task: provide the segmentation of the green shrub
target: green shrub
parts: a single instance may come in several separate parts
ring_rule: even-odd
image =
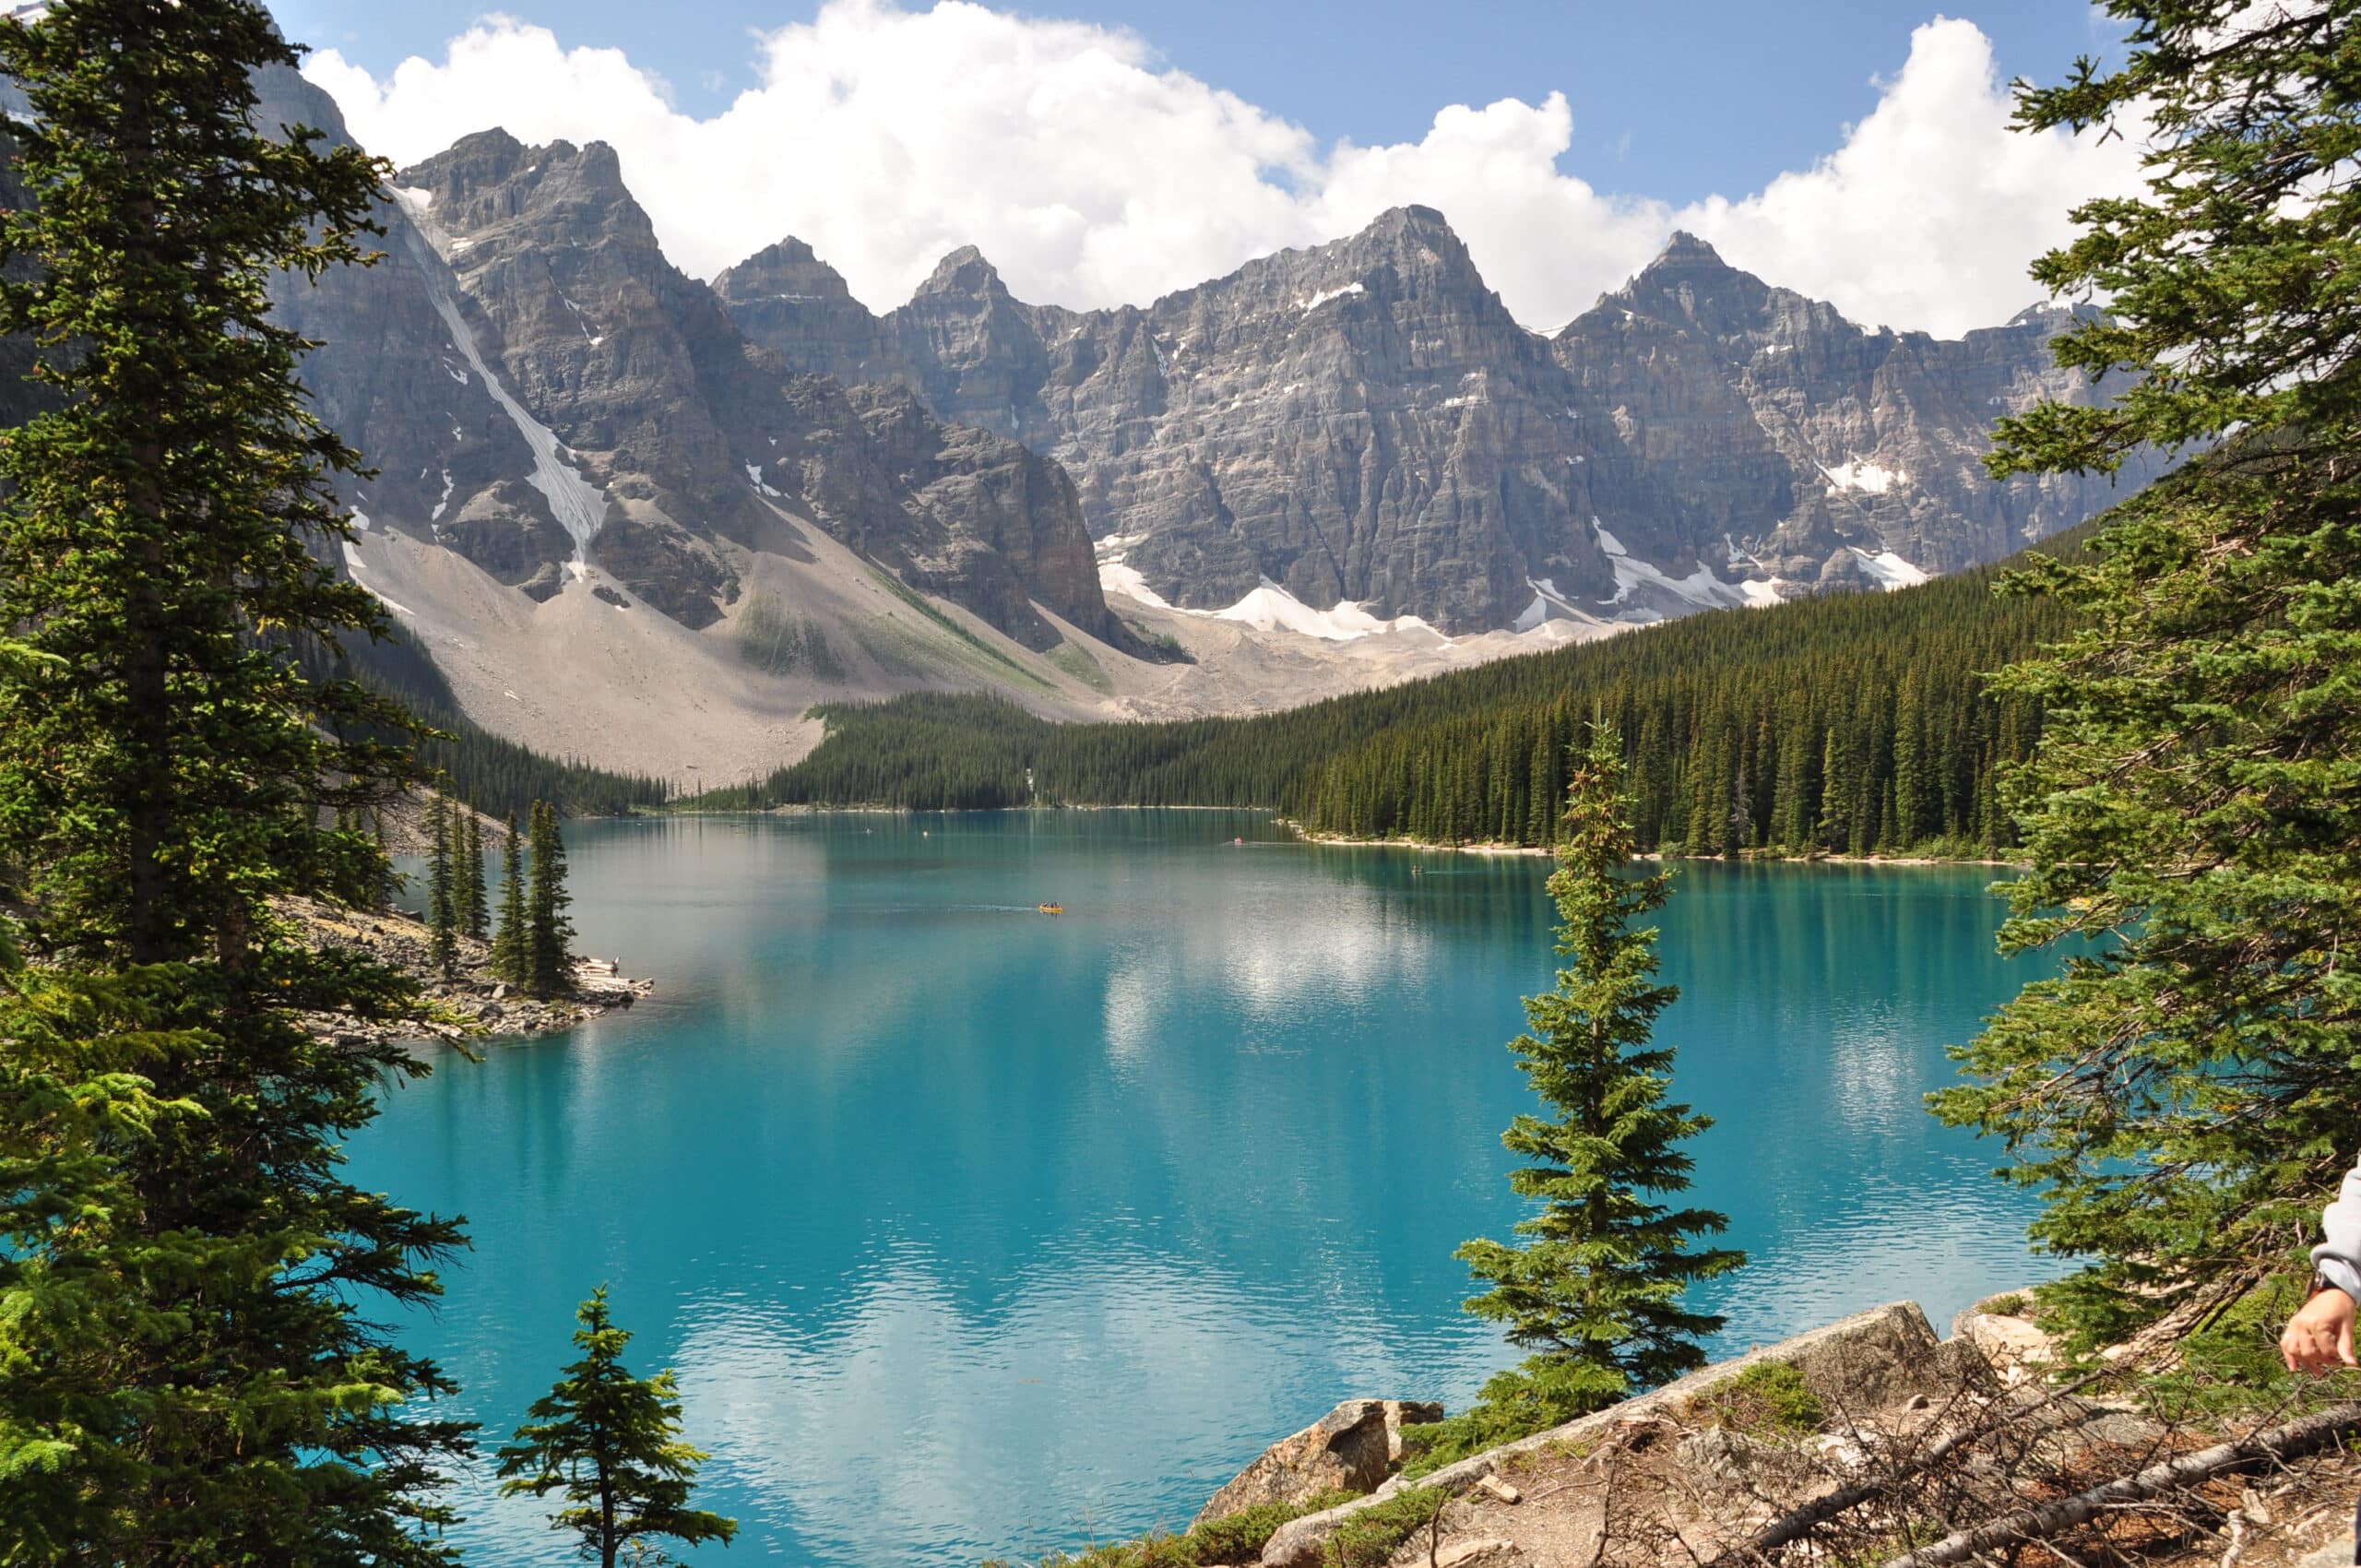
[[[1444,1420],[1404,1429],[1405,1457],[1399,1471],[1415,1479],[1442,1467],[1564,1423],[1600,1408],[1593,1388],[1563,1374],[1568,1370],[1549,1357],[1536,1355],[1519,1367],[1500,1372],[1484,1384],[1473,1408]]]
[[[1347,1491],[1323,1491],[1296,1503],[1269,1503],[1256,1506],[1193,1528],[1180,1540],[1191,1549],[1190,1564],[1250,1564],[1258,1559],[1265,1544],[1280,1526],[1293,1519],[1334,1507],[1358,1495]]]
[[[1042,1561],[1039,1568],[1209,1568],[1254,1562],[1276,1529],[1291,1520],[1336,1506],[1360,1494],[1329,1490],[1297,1502],[1261,1504],[1200,1526],[1180,1536],[1155,1532],[1134,1539],[1090,1549],[1079,1554],[1058,1553]]]
[[[1404,1541],[1430,1523],[1453,1496],[1443,1488],[1413,1488],[1348,1515],[1327,1542],[1326,1562],[1334,1568],[1380,1568]]]
[[[1785,1362],[1761,1362],[1701,1394],[1688,1408],[1692,1419],[1709,1420],[1729,1430],[1754,1435],[1803,1435],[1817,1431],[1826,1419],[1825,1408],[1796,1368]]]

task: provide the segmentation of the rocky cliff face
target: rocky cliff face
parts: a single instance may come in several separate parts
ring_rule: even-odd
[[[1730,267],[1707,244],[1684,233],[1629,285],[1561,330],[1550,348],[1577,386],[1582,414],[1601,445],[1592,462],[1593,498],[1606,527],[1649,547],[1657,559],[1710,560],[1723,571],[1777,583],[1783,593],[1894,582],[1990,561],[2084,519],[2123,492],[2105,480],[2048,476],[1993,482],[1982,468],[1993,420],[2048,398],[2089,399],[2088,381],[2052,364],[2047,343],[2073,319],[2066,311],[2033,310],[2007,326],[1953,340],[1857,327],[1831,307]],[[2143,483],[2153,469],[2135,464],[2122,483]]]
[[[747,338],[778,354],[789,372],[831,376],[848,383],[900,379],[915,374],[886,326],[851,295],[842,277],[800,240],[789,238],[720,273],[713,281],[713,291]]]
[[[1225,278],[1138,308],[1078,313],[1019,303],[975,250],[955,252],[899,310],[871,317],[806,248],[790,241],[728,275],[723,302],[747,334],[806,369],[910,386],[943,417],[1016,437],[1074,475],[1092,533],[1149,594],[1190,609],[1226,607],[1269,581],[1315,608],[1351,600],[1384,618],[1412,613],[1455,634],[1565,617],[1637,620],[1841,588],[1891,587],[1999,556],[2082,519],[2118,493],[2101,481],[2044,478],[1992,484],[1980,469],[1992,419],[2047,397],[2089,398],[2090,387],[2050,365],[2047,342],[2068,318],[2047,311],[1956,342],[1857,328],[1829,305],[1763,284],[1685,234],[1625,289],[1547,341],[1510,318],[1441,214],[1408,207],[1344,242],[1262,258]]]
[[[499,579],[543,600],[557,591],[575,545],[533,483],[535,455],[480,371],[463,354],[443,313],[459,297],[456,280],[397,206],[380,207],[384,256],[375,267],[332,268],[316,281],[287,277],[275,291],[274,308],[281,320],[321,343],[303,362],[303,375],[323,419],[380,470],[374,478],[346,481],[347,498],[368,527],[395,529],[455,550]],[[291,69],[276,66],[256,74],[262,124],[312,125],[343,137],[341,118],[328,97]]]
[[[590,558],[665,613],[693,627],[715,621],[736,598],[744,552],[778,544],[781,509],[796,510],[1036,647],[1058,641],[1033,600],[1089,632],[1111,631],[1073,493],[1014,441],[948,429],[914,400],[889,411],[873,392],[851,402],[840,389],[792,380],[785,356],[753,348],[714,291],[670,266],[606,145],[528,147],[496,130],[476,135],[397,177],[409,208],[457,279],[472,342],[522,404],[546,422],[600,503]],[[740,271],[753,292],[778,291],[815,266],[781,246]],[[858,343],[817,344],[807,353],[840,369],[860,364]]]

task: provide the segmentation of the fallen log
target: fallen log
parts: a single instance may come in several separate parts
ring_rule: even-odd
[[[1945,1568],[2015,1544],[2041,1540],[2091,1520],[2111,1507],[2143,1501],[2194,1485],[2222,1472],[2268,1461],[2281,1461],[2307,1455],[2361,1427],[2361,1403],[2346,1403],[2286,1424],[2167,1461],[2070,1497],[2024,1508],[1888,1561],[1881,1568]]]

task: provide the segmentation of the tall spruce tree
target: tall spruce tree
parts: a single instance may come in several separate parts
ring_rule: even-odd
[[[1511,1044],[1547,1115],[1520,1114],[1501,1140],[1527,1163],[1511,1175],[1512,1189],[1540,1206],[1517,1227],[1524,1244],[1471,1240],[1457,1253],[1490,1289],[1466,1301],[1466,1311],[1505,1325],[1510,1342],[1536,1353],[1518,1369],[1500,1373],[1482,1389],[1481,1403],[1527,1431],[1601,1408],[1705,1363],[1699,1339],[1717,1330],[1724,1320],[1685,1305],[1688,1288],[1741,1266],[1743,1253],[1696,1244],[1726,1228],[1722,1214],[1661,1202],[1689,1188],[1693,1159],[1680,1146],[1712,1123],[1667,1097],[1675,1050],[1652,1042],[1654,1022],[1679,992],[1656,982],[1655,931],[1631,923],[1661,907],[1669,894],[1668,875],[1633,877],[1630,804],[1619,740],[1602,725],[1573,760],[1556,869],[1548,885],[1561,917],[1557,951],[1568,960],[1551,992],[1526,999],[1531,1031]]]
[[[693,1546],[710,1539],[728,1544],[737,1528],[736,1520],[689,1507],[697,1468],[707,1455],[681,1438],[681,1406],[670,1371],[644,1379],[633,1376],[621,1360],[632,1336],[612,1324],[603,1285],[576,1311],[580,1326],[572,1337],[584,1356],[564,1368],[551,1394],[532,1405],[528,1419],[498,1455],[503,1495],[561,1496],[567,1505],[551,1516],[551,1527],[578,1536],[580,1555],[612,1568],[626,1550],[634,1562],[665,1562],[654,1544],[663,1538]]]
[[[2285,1263],[2361,1134],[2361,297],[2351,288],[2361,246],[2361,41],[2355,6],[2111,0],[2106,11],[2130,26],[2130,48],[2119,67],[2082,63],[2063,86],[2022,91],[2018,122],[2026,130],[2130,125],[2146,153],[2146,190],[2080,208],[2081,237],[2035,267],[2053,291],[2100,293],[2111,311],[2058,340],[2059,360],[2121,386],[2117,401],[2089,410],[2049,405],[2003,423],[1995,472],[2107,470],[2141,444],[2201,451],[2109,516],[2085,560],[2048,563],[2016,584],[2078,611],[2082,629],[2006,677],[2048,707],[2038,754],[2007,786],[2032,870],[2009,888],[2008,951],[2069,943],[2061,976],[2029,985],[1960,1056],[1969,1082],[1935,1097],[1940,1115],[2006,1138],[2012,1179],[2045,1192],[2035,1241],[2083,1267],[2044,1296],[2087,1347],[2172,1313],[2193,1317]]]
[[[305,647],[386,629],[377,603],[324,564],[351,530],[328,484],[358,458],[315,419],[293,376],[304,343],[269,318],[268,288],[357,260],[383,165],[304,131],[255,126],[251,71],[298,58],[252,0],[53,0],[38,14],[0,18],[0,69],[22,89],[31,113],[9,124],[30,201],[0,220],[0,331],[31,343],[47,409],[0,441],[0,624],[22,643],[0,666],[0,861],[19,875],[20,936],[0,945],[0,1560],[22,1563],[442,1562],[434,1474],[466,1439],[424,1403],[449,1386],[433,1364],[395,1348],[377,1324],[438,1291],[431,1265],[461,1233],[340,1180],[339,1147],[373,1117],[382,1079],[423,1070],[397,1046],[323,1043],[298,1021],[315,1009],[395,1019],[416,1005],[407,982],[349,955],[314,955],[272,913],[281,894],[367,904],[383,886],[384,857],[351,824],[407,780],[403,716],[353,683],[306,677]]]
[[[572,900],[565,887],[566,866],[559,817],[553,805],[536,801],[531,813],[531,875],[525,954],[528,989],[540,996],[560,995],[572,989],[574,956],[571,945],[574,929],[565,912]]]
[[[462,926],[468,935],[481,942],[490,935],[490,914],[487,884],[483,867],[483,851],[480,815],[472,809],[462,812],[464,840],[460,855]]]
[[[502,848],[503,873],[499,922],[492,944],[491,965],[496,978],[510,984],[523,986],[530,980],[528,888],[523,843],[514,813],[506,818]]]
[[[433,796],[427,811],[429,847],[429,916],[431,959],[438,971],[447,978],[455,969],[461,890],[458,885],[452,839],[452,814],[447,798],[438,792]]]

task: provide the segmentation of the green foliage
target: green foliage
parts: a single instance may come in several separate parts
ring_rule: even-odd
[[[2211,1429],[2246,1418],[2270,1416],[2273,1424],[2288,1419],[2288,1412],[2315,1408],[2352,1397],[2350,1379],[2289,1373],[2278,1350],[2279,1332],[2305,1300],[2311,1270],[2308,1259],[2300,1253],[2177,1342],[2177,1359],[2167,1370],[2142,1380],[2138,1395],[2158,1420]]]
[[[1021,684],[1045,693],[1054,691],[1051,683],[1008,655],[996,644],[988,642],[955,620],[895,573],[872,564],[868,569],[871,576],[937,630],[955,639],[962,658],[1000,679],[1014,679]],[[870,630],[876,635],[890,635],[894,623],[882,620],[871,623]],[[923,672],[925,665],[934,661],[921,655],[921,662],[915,672]]]
[[[490,935],[490,911],[485,874],[480,817],[470,810],[462,814],[463,843],[460,848],[457,903],[466,933],[481,942]]]
[[[1567,752],[1599,716],[1619,734],[1631,766],[1635,840],[1643,850],[1679,845],[1691,853],[2006,852],[2015,841],[1996,786],[2000,768],[2029,754],[2042,725],[2036,700],[1992,691],[1982,675],[2066,630],[2067,616],[2048,602],[1994,598],[1989,572],[1971,572],[1904,591],[1700,615],[1625,636],[1253,719],[1086,725],[1054,724],[991,697],[929,695],[819,709],[829,733],[808,758],[750,788],[717,791],[698,802],[722,809],[810,804],[969,810],[1029,804],[1028,770],[1043,804],[1264,806],[1318,832],[1359,837],[1548,846],[1556,842]]]
[[[1151,1534],[1133,1540],[1092,1548],[1077,1554],[1058,1553],[1043,1560],[1040,1568],[1198,1568],[1254,1563],[1270,1538],[1287,1522],[1339,1505],[1358,1494],[1339,1490],[1317,1493],[1298,1502],[1259,1504],[1194,1527],[1180,1536]]]
[[[1316,1493],[1294,1503],[1263,1503],[1192,1528],[1180,1539],[1190,1555],[1185,1561],[1200,1564],[1246,1564],[1257,1562],[1264,1547],[1279,1527],[1294,1519],[1340,1505],[1357,1494],[1339,1490]]]
[[[1581,1366],[1546,1357],[1535,1357],[1521,1366],[1496,1372],[1479,1389],[1477,1402],[1467,1409],[1440,1421],[1405,1429],[1402,1474],[1414,1479],[1451,1464],[1570,1421],[1602,1408],[1596,1378]]]
[[[1712,1123],[1666,1098],[1676,1052],[1651,1039],[1655,1021],[1679,992],[1655,981],[1655,929],[1633,926],[1669,897],[1668,876],[1631,877],[1632,849],[1622,762],[1613,735],[1603,729],[1572,762],[1566,816],[1548,889],[1561,915],[1557,951],[1567,959],[1553,991],[1526,1000],[1530,1031],[1511,1045],[1548,1115],[1520,1114],[1501,1141],[1526,1162],[1510,1177],[1513,1190],[1540,1207],[1516,1228],[1528,1241],[1515,1247],[1479,1238],[1457,1253],[1491,1289],[1466,1301],[1467,1311],[1505,1325],[1510,1342],[1538,1353],[1487,1395],[1564,1419],[1608,1405],[1705,1364],[1699,1339],[1718,1330],[1724,1320],[1685,1307],[1687,1288],[1740,1267],[1743,1253],[1691,1244],[1726,1228],[1721,1214],[1657,1201],[1687,1190],[1694,1160],[1679,1146]]]
[[[427,811],[429,901],[427,917],[431,933],[431,957],[437,970],[448,979],[454,970],[457,951],[456,939],[459,918],[460,891],[455,872],[451,810],[447,799],[438,792],[433,795]]]
[[[1800,1436],[1817,1431],[1827,1419],[1825,1407],[1797,1368],[1786,1362],[1765,1360],[1702,1393],[1690,1409],[1691,1420],[1703,1419],[1735,1431],[1758,1436]]]
[[[2114,0],[2109,12],[2132,23],[2135,49],[2111,74],[2085,64],[2066,87],[2026,93],[2020,118],[2032,128],[2153,114],[2146,195],[2086,204],[2082,237],[2036,268],[2052,287],[2105,289],[2117,314],[2067,339],[2061,357],[2088,370],[2138,377],[2111,408],[2043,408],[2004,426],[1999,472],[2103,468],[2142,441],[2171,445],[2236,432],[2110,515],[2086,560],[2036,564],[2012,586],[2070,612],[2079,629],[1999,683],[2047,713],[2040,753],[2007,784],[2033,871],[2011,888],[2005,950],[2071,944],[2062,975],[2027,987],[1959,1056],[1968,1081],[1934,1098],[1939,1115],[2005,1138],[2011,1180],[2043,1190],[2037,1243],[2083,1266],[2041,1294],[2045,1313],[2081,1349],[2114,1341],[2177,1307],[2200,1311],[2242,1296],[2308,1237],[2319,1202],[2361,1142],[2361,980],[2350,960],[2361,926],[2361,490],[2354,460],[2361,386],[2343,367],[2361,322],[2353,278],[2361,55],[2352,6],[2261,8]]]
[[[531,878],[528,897],[524,966],[526,988],[538,997],[562,995],[572,990],[574,956],[571,946],[574,929],[564,911],[572,901],[565,887],[566,867],[559,819],[555,808],[545,802],[535,802],[530,819]]]
[[[359,459],[314,418],[293,377],[304,343],[269,319],[269,288],[358,260],[383,166],[301,129],[257,134],[251,71],[298,58],[250,0],[55,0],[36,17],[0,19],[0,68],[23,89],[32,113],[9,125],[30,200],[0,217],[0,332],[32,343],[45,411],[0,438],[0,622],[20,643],[0,664],[0,863],[17,875],[25,927],[0,944],[0,1559],[14,1563],[445,1563],[437,1473],[467,1448],[466,1428],[430,1410],[449,1383],[376,1326],[439,1293],[432,1265],[464,1240],[458,1229],[340,1181],[341,1147],[373,1118],[382,1082],[423,1070],[397,1047],[316,1041],[298,1015],[335,1009],[386,1021],[415,1016],[412,988],[350,953],[313,954],[271,915],[281,894],[367,905],[384,890],[386,861],[362,822],[410,782],[405,716],[355,682],[308,673],[305,658],[386,630],[377,603],[325,565],[350,529],[330,486]]]
[[[551,1516],[551,1527],[578,1536],[580,1555],[613,1568],[621,1552],[631,1550],[633,1563],[663,1562],[655,1542],[669,1538],[691,1547],[711,1539],[728,1543],[736,1533],[736,1520],[688,1507],[697,1468],[708,1455],[681,1439],[680,1405],[673,1375],[669,1370],[646,1380],[633,1376],[621,1360],[632,1336],[612,1324],[603,1285],[578,1310],[574,1341],[584,1356],[565,1367],[550,1395],[536,1402],[512,1442],[497,1452],[502,1495],[561,1496],[565,1505]]]
[[[1062,641],[1048,652],[1050,662],[1068,674],[1100,692],[1111,694],[1114,688],[1111,680],[1086,647],[1070,641]]]
[[[1410,1488],[1348,1515],[1327,1542],[1323,1561],[1333,1568],[1381,1568],[1405,1541],[1431,1524],[1453,1495],[1444,1489]]]
[[[753,599],[738,615],[735,628],[741,658],[768,674],[784,675],[803,672],[822,681],[843,682],[847,673],[820,627],[811,619],[790,613],[775,596],[764,595]]]
[[[490,958],[492,974],[501,980],[522,988],[531,978],[529,925],[523,844],[515,814],[512,811],[506,819],[502,845],[503,863],[500,921],[492,944]]]

